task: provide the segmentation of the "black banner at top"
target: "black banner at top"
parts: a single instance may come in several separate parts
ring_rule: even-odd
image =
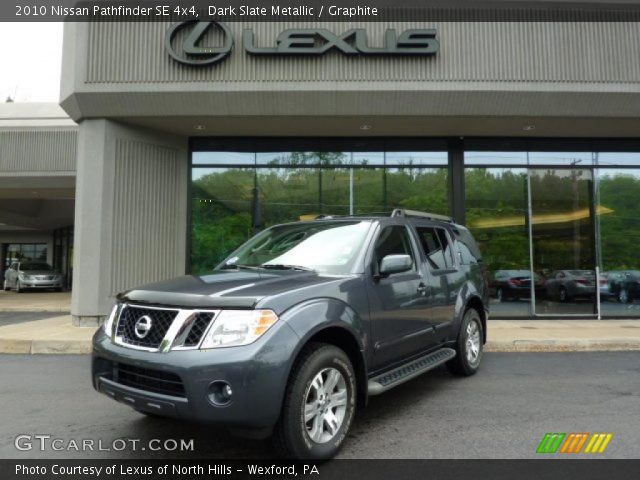
[[[153,1],[145,0],[11,0],[0,2],[0,22],[61,22],[156,21],[160,22],[193,20],[235,22],[365,22],[440,21],[500,22],[537,21],[564,22],[625,22],[640,21],[640,0],[593,0],[571,1],[537,0],[299,0],[157,0]]]

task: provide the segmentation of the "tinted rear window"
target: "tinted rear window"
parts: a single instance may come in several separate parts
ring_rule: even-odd
[[[456,235],[457,243],[460,255],[461,264],[475,264],[482,261],[481,253],[477,245],[470,232],[465,228],[455,227],[454,232]]]

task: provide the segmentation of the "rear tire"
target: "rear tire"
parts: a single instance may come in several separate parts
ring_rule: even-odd
[[[279,454],[287,458],[322,460],[332,458],[342,446],[351,425],[356,409],[356,380],[354,368],[345,352],[333,345],[318,343],[314,343],[304,348],[295,364],[286,389],[282,412],[272,438],[273,444]]]
[[[626,289],[621,289],[618,295],[618,299],[619,303],[625,304],[630,303],[630,297]]]
[[[475,374],[479,369],[483,353],[483,334],[481,317],[478,311],[473,308],[469,308],[464,314],[455,348],[456,352],[456,357],[446,363],[447,368],[452,374],[460,376],[469,376]]]
[[[6,280],[4,280],[3,285],[3,290],[6,291],[10,291],[11,289],[8,284]]]

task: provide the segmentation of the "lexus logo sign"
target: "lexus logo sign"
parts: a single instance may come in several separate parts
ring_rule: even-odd
[[[224,24],[217,22],[188,21],[179,23],[173,25],[167,30],[165,42],[167,51],[172,58],[181,63],[189,65],[209,65],[220,61],[224,59],[231,53],[233,46],[233,38],[230,29]],[[213,27],[217,28],[222,31],[224,39],[223,45],[219,47],[203,46],[198,46],[202,38],[208,30]],[[183,55],[178,54],[174,45],[174,40],[178,32],[185,28],[191,28],[182,45]]]
[[[430,56],[438,53],[439,47],[435,29],[409,29],[398,34],[395,28],[386,28],[381,45],[370,46],[367,31],[361,28],[354,28],[338,34],[323,28],[289,29],[282,31],[275,40],[275,47],[257,47],[253,29],[243,30],[242,41],[244,50],[250,55],[263,56],[320,56],[332,50],[350,56]],[[166,32],[165,46],[170,56],[179,63],[198,66],[214,64],[227,58],[233,49],[234,41],[230,30],[224,23],[212,21],[188,21],[172,25]],[[218,29],[222,34],[223,40],[220,46],[202,45],[203,36],[212,28]],[[176,38],[178,32],[185,30],[184,39],[180,46]]]

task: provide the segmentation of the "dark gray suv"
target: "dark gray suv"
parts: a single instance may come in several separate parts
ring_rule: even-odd
[[[183,277],[144,286],[122,293],[103,328],[94,337],[92,384],[97,390],[145,414],[187,419],[229,427],[233,432],[258,437],[271,436],[282,455],[295,458],[324,459],[333,456],[341,446],[351,426],[356,409],[366,405],[367,400],[442,364],[458,375],[473,375],[480,366],[488,316],[488,292],[480,253],[468,229],[438,215],[398,209],[389,217],[327,217],[313,221],[284,224],[264,230],[239,248],[209,274]]]

